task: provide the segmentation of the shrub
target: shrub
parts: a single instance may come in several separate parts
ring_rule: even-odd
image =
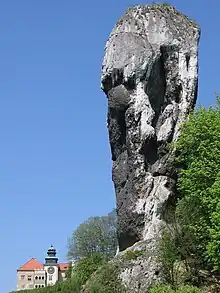
[[[165,278],[166,281],[174,286],[175,284],[175,265],[177,261],[180,261],[180,253],[178,249],[178,246],[176,242],[176,234],[172,233],[171,231],[165,230],[161,240],[159,244],[158,255],[159,260],[162,264],[163,268],[163,274]]]
[[[19,291],[19,292],[30,293],[68,293],[80,293],[80,287],[76,279],[69,279],[69,280],[55,284],[54,286],[50,286],[43,288],[38,289],[26,290]]]
[[[150,289],[149,293],[175,293],[175,292],[170,286],[166,285],[158,285]]]
[[[79,287],[86,283],[86,282],[89,278],[99,267],[105,263],[106,263],[106,259],[104,258],[102,254],[94,254],[89,257],[81,260],[80,260],[73,269],[72,278],[73,279],[77,280]]]
[[[177,290],[176,292],[179,293],[202,293],[200,289],[196,287],[188,286],[184,286],[178,289]]]
[[[136,259],[144,254],[144,251],[140,250],[136,250],[132,251],[133,250],[127,250],[125,254],[124,253],[124,258],[127,260],[136,260]]]
[[[84,291],[86,293],[125,293],[126,291],[123,285],[119,276],[120,265],[113,262],[109,262],[104,265],[95,272],[86,285]]]
[[[151,288],[149,293],[202,293],[199,288],[190,286],[184,286],[177,289],[172,289],[170,286],[166,285],[159,285],[152,288]]]

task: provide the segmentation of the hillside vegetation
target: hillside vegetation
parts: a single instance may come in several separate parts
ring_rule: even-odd
[[[189,116],[189,120],[183,125],[180,137],[176,144],[171,146],[176,154],[176,165],[178,173],[176,201],[168,220],[168,224],[158,248],[158,255],[164,267],[164,283],[151,289],[149,293],[183,293],[220,292],[219,280],[220,262],[220,146],[220,102],[217,98],[217,106],[206,109],[200,106]],[[126,291],[118,276],[118,267],[108,261],[114,256],[117,242],[116,237],[116,219],[115,212],[104,219],[91,219],[79,227],[70,238],[69,255],[75,258],[77,263],[70,274],[68,280],[50,287],[25,291],[27,293],[78,293],[82,292],[91,293],[121,293]],[[86,239],[86,243],[82,242]]]

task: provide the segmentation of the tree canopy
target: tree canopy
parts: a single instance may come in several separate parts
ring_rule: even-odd
[[[69,245],[68,257],[71,259],[77,260],[88,257],[95,253],[100,253],[106,256],[107,260],[115,255],[117,247],[117,242],[116,227],[117,223],[116,218],[116,211],[114,210],[106,216],[96,217],[91,217],[87,220],[81,224],[79,226],[73,233],[69,240]]]
[[[220,178],[220,100],[217,98],[217,106],[206,109],[201,106],[190,116],[188,122],[183,125],[181,135],[176,145],[177,157],[177,163],[182,167],[178,181],[178,189],[180,198],[177,204],[177,211],[178,221],[185,230],[192,235],[195,246],[195,253],[199,256],[200,260],[215,269],[220,269]]]

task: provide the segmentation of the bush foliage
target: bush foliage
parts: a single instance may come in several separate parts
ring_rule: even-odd
[[[189,116],[189,120],[182,126],[180,138],[173,146],[176,156],[176,165],[178,170],[177,191],[177,200],[175,210],[170,219],[159,245],[159,258],[163,265],[165,279],[174,289],[184,284],[190,284],[199,286],[207,282],[207,276],[205,279],[202,271],[207,273],[210,277],[214,271],[219,272],[220,266],[220,185],[220,103],[217,98],[217,106],[206,109],[201,107],[197,109]],[[189,292],[200,292],[199,289],[187,287],[175,290],[165,286],[160,286],[153,289],[152,293]]]
[[[44,288],[27,290],[22,290],[18,292],[29,293],[58,293],[56,292],[63,293],[78,293],[80,292],[79,287],[79,285],[75,279],[69,279],[69,280],[55,284],[54,286],[49,286]]]
[[[86,282],[93,273],[101,266],[107,262],[106,258],[101,254],[98,254],[96,253],[87,258],[80,260],[77,265],[73,268],[72,275],[72,277],[77,283],[80,287],[86,283]]]
[[[127,250],[124,256],[125,259],[128,260],[135,260],[139,257],[143,255],[143,254],[147,252],[140,250],[132,250],[134,251],[130,250]]]
[[[177,200],[173,217],[169,223],[159,246],[159,257],[163,265],[166,282],[171,286],[159,285],[150,289],[150,293],[201,293],[200,289],[185,284],[199,284],[200,280],[197,274],[200,268],[210,271],[219,271],[220,267],[220,152],[220,101],[217,99],[217,106],[206,109],[201,107],[189,116],[189,120],[183,125],[180,138],[174,145],[176,157],[176,165],[179,170],[177,184]],[[77,293],[82,292],[82,287],[84,293],[122,293],[126,292],[119,278],[119,264],[106,261],[114,255],[117,246],[116,229],[116,218],[113,213],[105,217],[93,217],[79,226],[70,239],[69,256],[79,261],[73,269],[67,281],[46,288],[24,291],[28,293]],[[125,255],[126,261],[135,260],[142,255],[143,251],[128,251]]]
[[[217,99],[217,106],[206,109],[201,107],[191,114],[188,122],[183,125],[182,133],[176,144],[177,164],[182,168],[179,175],[178,184],[178,189],[180,198],[177,204],[176,216],[179,224],[184,232],[191,236],[193,252],[201,262],[215,270],[220,269],[220,186],[220,101]]]
[[[126,291],[119,277],[120,264],[118,263],[109,262],[104,265],[98,269],[96,273],[91,277],[85,287],[84,293],[125,293]]]
[[[166,285],[158,285],[151,289],[149,293],[203,293],[198,288],[190,286],[184,286],[177,289],[172,289],[170,286]]]

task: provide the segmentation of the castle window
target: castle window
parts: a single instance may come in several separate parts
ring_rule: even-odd
[[[38,278],[38,276],[35,276],[36,281]]]
[[[38,285],[35,285],[35,288],[38,288]]]
[[[40,286],[43,288],[44,286],[45,285]]]
[[[24,280],[25,279],[25,275],[21,275],[21,280]]]
[[[44,276],[42,276],[42,280],[44,280]]]
[[[41,276],[39,276],[39,280],[41,280]]]
[[[31,281],[32,280],[31,276],[28,276],[28,281]]]
[[[49,280],[52,281],[52,276],[49,276]]]

